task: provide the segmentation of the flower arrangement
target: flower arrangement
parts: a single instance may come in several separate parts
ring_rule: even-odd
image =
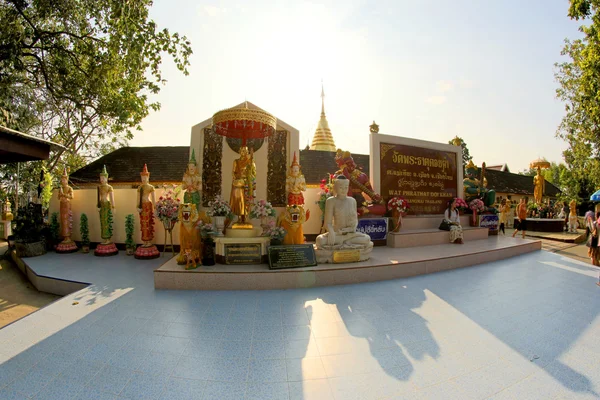
[[[468,209],[469,207],[465,200],[461,198],[456,198],[455,202],[456,204],[456,208],[462,211],[464,211]]]
[[[271,203],[263,199],[261,199],[252,206],[250,213],[250,218],[255,219],[266,217],[276,217],[276,212]]]
[[[231,209],[230,205],[219,196],[216,196],[213,201],[209,202],[209,206],[208,215],[212,217],[228,217],[231,213]]]
[[[403,197],[399,196],[394,196],[396,197],[393,197],[388,201],[387,206],[388,210],[396,211],[402,213],[406,212],[410,207],[408,202]]]
[[[331,173],[329,176],[329,180],[323,179],[321,182],[320,187],[319,198],[316,202],[321,210],[321,219],[323,222],[325,210],[325,203],[328,198],[333,196],[332,189],[333,191],[333,176]]]
[[[473,199],[469,204],[469,208],[474,212],[482,212],[485,210],[485,206],[482,200],[480,199]]]
[[[207,223],[199,219],[197,223],[196,224],[196,228],[200,233],[201,237],[207,239],[212,239],[212,236],[218,232],[214,232],[214,228],[212,223]]]
[[[284,228],[280,226],[276,226],[275,222],[271,222],[268,226],[268,228],[263,232],[263,236],[270,237],[271,240],[277,240],[282,241],[285,236],[287,232]]]
[[[178,198],[174,197],[174,193],[172,190],[168,190],[164,195],[159,197],[159,199],[156,203],[157,216],[165,226],[172,222],[176,222],[178,219],[178,214],[180,202]]]

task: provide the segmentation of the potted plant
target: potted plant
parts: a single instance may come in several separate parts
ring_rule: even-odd
[[[395,196],[390,199],[387,204],[387,208],[392,212],[392,217],[395,219],[394,224],[394,228],[392,232],[398,232],[401,226],[402,222],[402,217],[405,212],[410,208],[409,204],[403,197],[399,196]]]
[[[281,245],[285,236],[287,232],[284,228],[280,226],[276,226],[274,222],[271,222],[268,227],[263,234],[263,236],[270,237],[270,245]]]
[[[223,236],[223,232],[225,228],[225,220],[231,213],[231,208],[227,202],[223,200],[220,196],[216,196],[214,201],[209,202],[209,208],[208,215],[211,216],[214,222],[215,226],[216,236]]]
[[[54,211],[51,215],[49,227],[49,234],[47,238],[47,245],[49,249],[55,249],[60,241],[60,232],[59,213]]]
[[[255,219],[261,219],[261,226],[264,230],[268,229],[269,217],[276,217],[276,211],[273,207],[271,203],[263,199],[261,199],[252,206],[250,213],[250,218]]]
[[[90,240],[89,237],[89,231],[88,218],[86,214],[82,213],[80,217],[80,230],[81,240],[82,252],[85,253],[89,253]]]
[[[485,209],[485,205],[481,199],[474,199],[469,203],[469,207],[473,213],[470,221],[470,225],[473,226],[477,226],[478,224],[478,219],[477,214],[483,212]]]
[[[199,219],[195,227],[199,230],[200,235],[202,238],[202,251],[201,264],[207,266],[211,266],[215,264],[215,243],[213,237],[217,232],[215,232],[212,223],[206,223],[200,219]]]
[[[469,207],[465,200],[461,198],[456,198],[456,207],[458,210],[459,211],[459,215],[463,215],[465,211],[469,209]]]
[[[128,214],[125,218],[125,225],[126,241],[125,239],[126,253],[128,255],[133,255],[136,249],[136,244],[133,238],[134,233],[135,229],[134,214]]]
[[[45,239],[42,233],[43,229],[43,215],[41,204],[30,203],[26,206],[23,206],[18,208],[15,224],[14,237],[15,235],[15,246],[18,257],[32,257],[42,255],[46,253]]]

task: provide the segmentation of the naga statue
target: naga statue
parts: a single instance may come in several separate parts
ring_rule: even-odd
[[[349,187],[347,195],[356,200],[358,214],[361,215],[368,213],[376,215],[382,215],[386,212],[386,208],[381,196],[375,192],[367,175],[361,170],[357,166],[349,152],[338,149],[335,157],[335,161],[338,166],[339,170],[335,172],[334,176],[343,175],[349,180]],[[363,195],[367,195],[371,199],[372,203],[369,207],[365,205],[366,201]]]
[[[469,161],[466,168],[467,177],[463,179],[464,196],[467,203],[475,199],[481,199],[486,207],[490,211],[494,211],[493,204],[495,203],[496,195],[495,191],[487,188],[487,181],[485,177],[485,171],[486,167],[485,163],[482,164],[481,173],[478,180],[477,176],[478,168],[474,165],[472,161]]]

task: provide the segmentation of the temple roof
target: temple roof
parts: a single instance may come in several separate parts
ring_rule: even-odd
[[[533,195],[534,188],[533,181],[533,176],[516,174],[508,172],[504,172],[496,170],[491,170],[486,167],[486,174],[485,176],[488,182],[488,188],[494,189],[496,192],[503,193],[526,195]],[[544,196],[555,197],[562,192],[559,189],[551,183],[545,180],[545,189]],[[480,169],[478,169],[477,177],[480,175]]]
[[[150,182],[158,182],[171,183],[180,182],[186,169],[189,158],[189,146],[163,147],[124,147],[102,157],[71,174],[69,179],[76,185],[95,184],[99,183],[99,174],[105,164],[108,171],[110,183],[139,183],[141,170],[146,162],[150,175]],[[338,169],[335,159],[335,151],[299,150],[299,162],[307,184],[312,185],[319,185],[322,179],[328,179],[328,174],[333,173]],[[533,176],[522,175],[494,170],[486,169],[486,178],[488,182],[488,187],[500,193],[527,195],[533,195]],[[361,154],[351,154],[358,168],[369,175],[369,155]],[[545,186],[545,196],[555,197],[560,193],[560,189],[546,181]]]
[[[99,182],[99,175],[105,164],[109,175],[109,183],[140,183],[140,173],[145,163],[150,173],[150,182],[181,182],[183,175],[186,170],[189,159],[189,146],[157,147],[123,147],[105,155],[70,175],[70,179],[73,183],[82,185]]]
[[[324,109],[324,90],[322,86],[322,110],[319,122],[316,129],[310,148],[312,150],[334,152],[336,151],[336,146],[330,129],[326,117]]]

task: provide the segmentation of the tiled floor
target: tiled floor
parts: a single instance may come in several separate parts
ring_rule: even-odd
[[[545,252],[538,252],[501,262],[401,280],[344,286],[282,291],[193,292],[153,290],[152,272],[164,259],[143,262],[123,255],[107,259],[82,254],[50,255],[26,260],[40,274],[95,283],[89,288],[69,296],[5,328],[0,331],[0,399],[348,399],[591,399],[600,397],[600,288],[595,285],[599,271],[588,265]]]

